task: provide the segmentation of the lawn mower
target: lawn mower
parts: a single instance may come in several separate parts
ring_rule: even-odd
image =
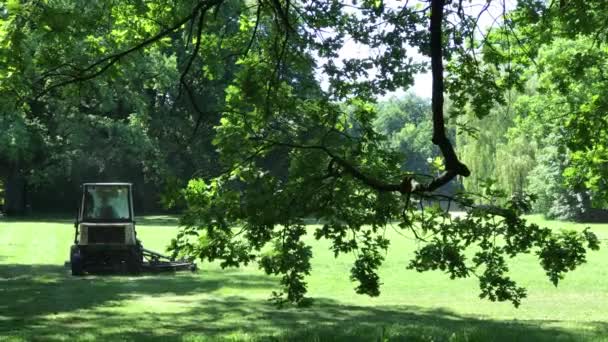
[[[87,273],[94,273],[103,272],[139,274],[143,271],[153,272],[187,270],[196,271],[196,264],[186,260],[177,260],[144,248],[136,234],[133,206],[132,183],[84,183],[82,187],[82,197],[75,224],[75,232],[74,243],[70,250],[70,261],[66,264],[70,265],[72,275],[78,276]]]

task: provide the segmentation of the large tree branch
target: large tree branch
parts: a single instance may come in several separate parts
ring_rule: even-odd
[[[323,151],[330,157],[331,161],[341,167],[346,173],[370,187],[381,192],[399,192],[403,194],[420,193],[424,193],[433,191],[450,181],[454,177],[450,175],[442,175],[434,179],[427,184],[420,184],[409,175],[405,177],[401,183],[388,183],[364,173],[349,161],[339,156],[323,145],[308,145],[293,143],[276,141],[261,137],[255,137],[251,140],[262,141],[270,145],[301,149],[310,149]]]
[[[260,138],[252,138],[255,140],[263,140],[272,145],[303,149],[311,149],[320,150],[326,153],[331,159],[328,169],[328,174],[322,178],[333,177],[339,177],[341,173],[336,173],[333,165],[334,163],[342,167],[344,171],[368,186],[379,191],[392,192],[399,192],[404,195],[415,194],[424,198],[454,201],[472,210],[482,210],[488,214],[502,217],[511,220],[515,218],[512,211],[507,209],[492,205],[481,205],[467,204],[452,197],[440,194],[428,194],[446,184],[456,176],[451,171],[446,171],[441,175],[435,178],[429,184],[422,184],[417,182],[408,176],[399,184],[393,183],[387,183],[364,174],[348,161],[336,155],[326,147],[321,145],[305,145],[279,142]]]
[[[432,0],[431,5],[430,30],[430,45],[432,80],[432,109],[433,131],[432,142],[438,146],[444,158],[445,170],[442,174],[435,178],[430,182],[425,184],[419,183],[412,179],[405,178],[401,185],[401,193],[405,190],[410,193],[426,193],[431,192],[443,186],[459,175],[465,176],[469,176],[470,172],[467,166],[460,162],[450,141],[446,135],[443,106],[444,106],[444,86],[443,63],[443,32],[442,28],[443,22],[445,0]],[[410,180],[409,184],[405,183]]]
[[[432,142],[438,146],[444,158],[445,170],[442,174],[423,184],[416,181],[409,175],[405,176],[401,183],[388,183],[364,173],[350,162],[336,155],[326,147],[322,145],[305,145],[264,140],[277,145],[294,148],[315,149],[323,151],[337,164],[342,167],[344,171],[368,186],[379,191],[398,192],[404,194],[419,193],[419,194],[432,192],[443,186],[459,175],[467,177],[470,173],[468,167],[459,161],[452,144],[446,135],[443,109],[444,101],[444,92],[442,27],[444,15],[445,0],[432,0],[431,5],[430,32],[431,61],[433,85],[432,90],[432,109],[433,131]]]
[[[203,12],[214,6],[221,4],[222,0],[206,0],[198,3],[194,8],[190,14],[180,19],[173,25],[163,30],[157,34],[139,43],[132,47],[125,50],[102,58],[91,64],[87,67],[79,71],[78,75],[71,77],[66,80],[55,83],[43,89],[35,98],[39,98],[47,94],[54,89],[74,83],[86,81],[95,78],[103,73],[120,60],[130,54],[154,43],[173,32],[178,30],[185,24],[196,17],[199,12]],[[42,82],[45,78],[40,80]]]
[[[432,0],[431,7],[430,30],[430,41],[431,63],[433,85],[432,88],[432,105],[433,133],[432,142],[438,146],[444,158],[446,171],[436,183],[440,186],[459,175],[465,176],[469,176],[470,172],[466,165],[460,162],[451,143],[447,137],[445,132],[444,111],[443,113],[444,99],[443,52],[442,36],[442,28],[445,0]]]

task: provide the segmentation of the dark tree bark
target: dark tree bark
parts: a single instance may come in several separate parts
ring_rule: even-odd
[[[431,1],[430,34],[431,69],[432,73],[432,103],[433,133],[432,142],[438,146],[444,158],[445,167],[446,171],[426,186],[426,191],[432,191],[446,184],[455,177],[459,175],[467,177],[471,174],[466,165],[460,162],[455,152],[452,144],[448,138],[445,131],[444,114],[443,108],[444,104],[443,46],[442,41],[443,36],[442,27],[444,19],[444,10],[445,0],[435,0]]]

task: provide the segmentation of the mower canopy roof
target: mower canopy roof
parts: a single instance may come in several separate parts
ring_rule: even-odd
[[[131,183],[84,183],[83,186],[81,221],[98,222],[127,222],[132,221],[133,217],[131,189],[132,187]]]

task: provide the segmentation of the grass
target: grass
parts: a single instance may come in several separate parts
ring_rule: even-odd
[[[254,265],[238,269],[221,270],[216,264],[203,263],[198,273],[167,275],[71,277],[63,264],[67,257],[73,234],[72,221],[59,219],[16,221],[0,220],[0,341],[134,340],[237,341],[244,340],[315,341],[608,341],[608,247],[589,255],[588,263],[570,275],[556,288],[551,285],[533,256],[520,257],[512,261],[513,277],[529,289],[528,297],[518,309],[507,303],[493,303],[479,299],[476,279],[452,280],[442,273],[417,273],[404,268],[415,247],[415,242],[388,230],[394,241],[381,272],[383,283],[381,296],[374,298],[356,295],[348,276],[352,258],[345,256],[334,259],[327,242],[310,240],[314,247],[313,274],[308,278],[309,294],[314,300],[312,307],[278,309],[268,303],[270,292],[277,289],[277,280],[262,273]],[[161,251],[175,233],[175,220],[170,217],[146,217],[139,219],[138,234],[147,248]],[[585,226],[566,223],[546,222],[537,216],[529,219],[554,227],[563,226],[580,230]],[[608,225],[591,225],[601,239],[608,239]]]

